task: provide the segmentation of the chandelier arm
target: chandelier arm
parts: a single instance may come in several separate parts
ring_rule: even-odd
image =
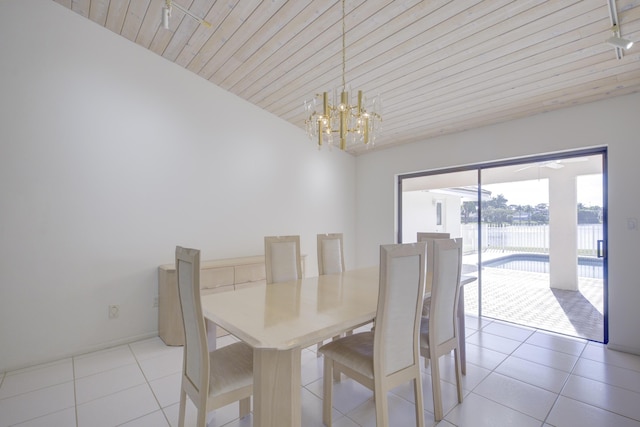
[[[355,105],[350,103],[346,82],[346,0],[342,0],[342,91],[335,90],[333,103],[329,103],[329,93],[316,94],[312,103],[304,103],[305,111],[311,113],[305,121],[309,138],[316,138],[320,148],[325,140],[331,148],[334,141],[333,135],[335,134],[341,150],[347,150],[348,139],[355,143],[356,139],[365,144],[373,145],[376,135],[379,131],[379,123],[383,120],[378,112],[379,106],[378,96],[374,97],[373,103],[369,104],[362,91],[357,91],[357,97]]]

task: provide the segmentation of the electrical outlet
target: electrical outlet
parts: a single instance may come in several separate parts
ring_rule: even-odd
[[[108,310],[108,315],[109,319],[115,319],[119,317],[119,305],[109,305]]]
[[[159,304],[159,299],[157,295],[155,298],[154,296],[153,302],[153,306],[154,308],[158,308]]]

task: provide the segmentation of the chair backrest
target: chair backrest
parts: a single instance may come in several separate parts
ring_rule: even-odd
[[[300,238],[297,236],[267,236],[264,238],[265,246],[265,262],[266,282],[267,284],[293,280],[297,280],[302,278],[302,272],[300,250]]]
[[[185,339],[183,363],[183,374],[192,384],[198,393],[208,394],[209,382],[209,358],[204,316],[202,311],[200,291],[200,250],[184,248],[178,246],[175,255],[177,281],[178,285],[180,307],[182,315]]]
[[[417,232],[417,241],[420,242],[425,240],[426,239],[446,239],[450,238],[450,233],[442,232]]]
[[[433,241],[434,249],[433,282],[431,292],[429,330],[429,345],[438,345],[457,337],[457,312],[460,289],[462,258],[462,239],[437,239]]]
[[[426,250],[424,242],[407,244],[384,245],[380,246],[380,281],[374,341],[374,372],[378,372],[386,376],[419,363],[419,333],[424,287],[425,262]]]
[[[333,233],[331,234],[317,234],[317,251],[319,275],[339,273],[345,270],[344,264],[343,245],[343,233]]]
[[[427,258],[427,262],[425,282],[425,295],[431,292],[433,277],[433,258],[434,248],[433,243],[435,239],[450,239],[450,233],[430,232],[417,232],[417,242],[426,242]]]

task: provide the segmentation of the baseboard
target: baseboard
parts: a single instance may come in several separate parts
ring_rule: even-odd
[[[7,366],[4,371],[0,370],[0,373],[5,372],[9,372],[27,368],[43,364],[52,363],[72,357],[103,350],[118,346],[132,343],[138,341],[155,337],[158,337],[158,331],[154,331],[146,333],[101,343],[95,345],[82,348],[72,353],[64,354],[51,358],[47,358],[39,359],[23,365]]]
[[[614,344],[610,342],[610,343],[607,344],[607,348],[613,350],[622,352],[636,355],[640,355],[640,348],[631,347],[627,346]]]
[[[68,356],[69,357],[77,356],[97,351],[104,350],[110,348],[132,343],[138,341],[158,336],[158,331],[153,331],[155,332],[151,332],[134,336],[127,337],[98,344],[94,346],[89,347],[80,352],[76,352],[72,355]]]

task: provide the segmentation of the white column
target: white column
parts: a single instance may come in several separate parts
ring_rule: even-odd
[[[576,178],[573,174],[565,173],[563,169],[553,170],[549,178],[549,232],[550,240],[549,244],[550,262],[550,288],[578,291],[577,256],[577,189]]]

